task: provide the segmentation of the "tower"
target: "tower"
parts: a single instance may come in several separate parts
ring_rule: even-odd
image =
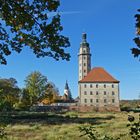
[[[88,73],[91,69],[91,56],[90,52],[89,43],[87,43],[87,37],[86,33],[83,33],[82,36],[82,42],[80,43],[80,47],[78,56],[79,60],[79,81],[83,79]]]
[[[71,92],[68,85],[68,82],[66,81],[64,92],[64,96],[65,100],[71,100],[72,98]]]

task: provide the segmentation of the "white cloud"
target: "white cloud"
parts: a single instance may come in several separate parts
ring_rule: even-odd
[[[54,12],[48,13],[48,17],[51,17],[57,15],[59,13],[61,15],[67,15],[78,14],[82,14],[84,12],[80,11],[62,11],[60,12]]]

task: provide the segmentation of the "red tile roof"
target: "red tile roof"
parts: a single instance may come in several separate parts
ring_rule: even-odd
[[[82,80],[78,81],[81,83],[87,82],[91,83],[89,82],[101,82],[99,83],[103,82],[106,82],[111,83],[109,82],[118,83],[120,82],[114,78],[106,71],[102,68],[100,67],[96,67],[94,68],[88,73],[86,77],[85,76]]]

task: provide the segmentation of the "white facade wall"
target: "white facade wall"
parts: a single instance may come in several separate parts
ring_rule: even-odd
[[[94,106],[98,107],[111,106],[119,107],[119,83],[79,83],[79,90],[80,104],[86,106]],[[98,87],[95,86],[98,85]],[[91,86],[92,84],[92,88]],[[98,103],[97,101],[98,99]]]
[[[91,58],[90,54],[86,54],[82,53],[84,54],[79,54],[79,62],[78,60],[79,64],[79,82],[81,80],[90,72],[91,68],[91,62],[90,58],[91,60],[90,56]],[[82,48],[81,48],[79,49],[84,49]],[[87,51],[85,48],[86,52],[87,52]]]

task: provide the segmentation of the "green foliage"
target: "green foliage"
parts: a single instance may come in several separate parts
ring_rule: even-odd
[[[76,112],[66,112],[65,116],[71,118],[78,118],[78,113]]]
[[[29,104],[31,105],[35,104],[40,101],[41,98],[42,100],[42,95],[43,97],[46,91],[47,80],[48,79],[44,76],[39,72],[35,71],[28,75],[25,81],[26,86],[26,90],[24,90],[23,95],[25,98],[29,100]],[[27,90],[27,94],[26,92]]]
[[[37,57],[43,57],[47,56],[52,57],[57,60],[61,59],[60,58],[64,59],[69,60],[70,56],[69,53],[65,53],[64,49],[70,46],[69,39],[66,37],[60,34],[60,33],[63,29],[60,22],[60,16],[57,10],[60,4],[60,0],[30,0],[32,1],[26,0],[0,0],[0,49],[1,47],[0,54],[0,63],[2,64],[6,64],[7,62],[5,56],[11,55],[12,51],[15,51],[19,53],[20,53],[25,46],[28,46],[33,52]],[[52,14],[57,13],[53,16],[51,16]]]
[[[137,122],[133,121],[136,119],[130,119],[135,117],[131,116],[130,115],[128,119],[130,123],[129,125],[128,123],[129,131],[130,129],[129,134],[130,134],[132,139],[135,140],[139,140],[140,138],[140,113],[139,116],[139,121]]]
[[[85,133],[80,136],[80,137],[85,136],[86,136],[91,140],[98,140],[99,135],[95,129],[95,127],[93,126],[82,126],[84,127],[79,127],[80,131],[80,132]]]
[[[5,127],[0,127],[0,139],[7,139],[7,133],[5,131]]]
[[[14,105],[18,102],[20,90],[17,86],[16,83],[17,85],[17,81],[13,78],[9,78],[11,79],[0,79],[0,111],[12,111],[10,110],[14,109]]]
[[[131,49],[132,51],[132,55],[133,53],[134,57],[138,57],[140,54],[140,14],[139,13],[135,15],[136,21],[136,23],[137,35],[134,39],[134,41],[137,46],[137,48],[133,48]],[[140,12],[140,9],[137,11]]]
[[[44,96],[42,96],[42,103],[46,104],[50,104],[56,102],[58,99],[59,101],[59,92],[58,88],[56,88],[55,84],[54,84],[51,82],[49,82],[46,86],[46,90]]]
[[[91,126],[84,126],[80,127],[79,126],[80,132],[84,133],[79,137],[86,136],[91,140],[118,140],[121,138],[114,138],[110,136],[105,135],[103,136],[102,136],[96,131],[94,126],[90,125]]]

